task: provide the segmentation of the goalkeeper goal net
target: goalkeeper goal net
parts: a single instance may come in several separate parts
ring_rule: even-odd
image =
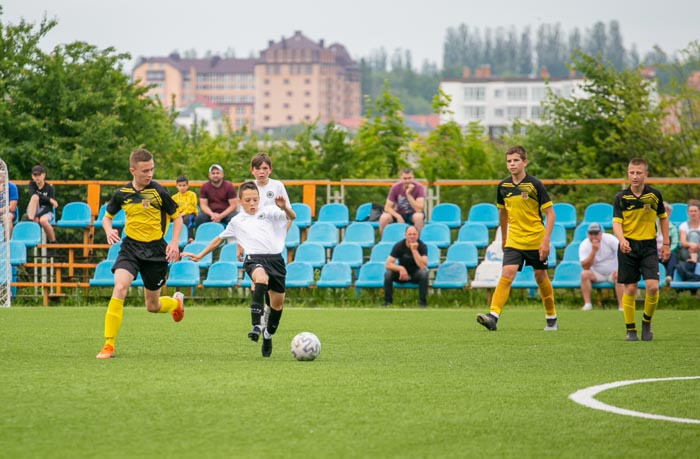
[[[9,307],[11,304],[11,294],[12,268],[10,262],[10,246],[9,242],[10,228],[13,216],[9,211],[9,183],[8,171],[5,162],[0,159],[0,307]]]

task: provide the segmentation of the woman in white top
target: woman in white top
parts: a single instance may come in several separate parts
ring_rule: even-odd
[[[684,281],[700,281],[700,275],[695,274],[695,270],[698,257],[698,252],[700,252],[700,201],[695,200],[691,200],[688,205],[687,213],[689,219],[679,225],[680,247],[680,262],[678,271],[681,277]]]

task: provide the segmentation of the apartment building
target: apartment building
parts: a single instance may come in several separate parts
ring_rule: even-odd
[[[246,59],[228,58],[185,59],[176,54],[165,57],[142,58],[132,72],[133,80],[152,87],[148,92],[148,96],[160,99],[165,107],[180,110],[196,102],[202,102],[220,109],[229,120],[232,130],[246,125],[254,131],[313,121],[327,122],[360,115],[361,103],[359,68],[342,45],[336,44],[326,47],[323,39],[315,43],[297,30],[291,38],[283,38],[278,42],[270,41],[267,48],[261,51],[259,58]]]
[[[510,128],[515,120],[539,122],[542,114],[542,102],[546,96],[548,87],[558,96],[567,97],[582,97],[584,93],[582,89],[583,80],[579,77],[561,78],[548,78],[544,71],[538,78],[514,78],[492,77],[488,67],[483,67],[476,70],[473,77],[466,68],[462,79],[443,80],[440,84],[441,90],[451,98],[449,109],[453,114],[441,116],[441,123],[453,120],[462,126],[474,122],[478,122],[487,129],[488,134],[492,137],[498,137]]]

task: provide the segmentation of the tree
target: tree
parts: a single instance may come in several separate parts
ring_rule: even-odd
[[[408,162],[406,146],[413,137],[412,131],[405,126],[402,114],[402,106],[398,98],[391,94],[388,81],[384,82],[381,95],[373,103],[367,102],[367,119],[359,128],[354,147],[361,159],[359,168],[363,177],[396,177],[400,169],[406,166]]]
[[[609,38],[606,43],[605,58],[618,70],[625,68],[626,52],[623,45],[623,41],[620,30],[619,22],[612,20],[609,25]]]

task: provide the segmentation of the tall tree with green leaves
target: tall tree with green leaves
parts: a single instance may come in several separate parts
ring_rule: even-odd
[[[367,102],[368,107],[366,115],[366,119],[360,127],[355,141],[354,148],[361,160],[360,165],[361,172],[363,176],[384,178],[397,176],[400,169],[408,164],[407,144],[415,135],[405,124],[402,112],[403,107],[399,99],[391,93],[389,83],[385,81],[381,95],[373,103]]]

